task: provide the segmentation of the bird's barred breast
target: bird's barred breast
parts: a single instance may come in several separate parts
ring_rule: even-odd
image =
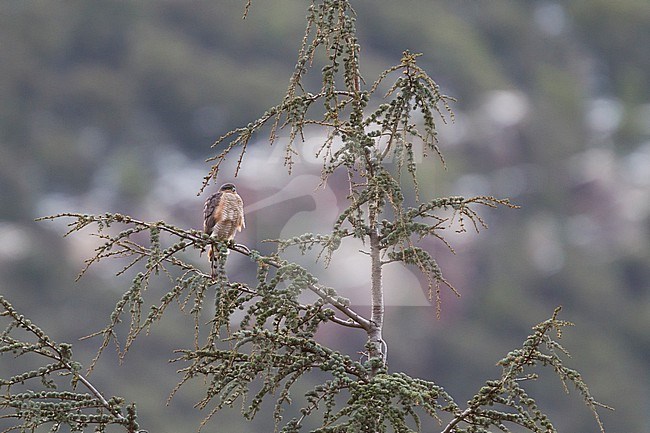
[[[237,220],[240,216],[241,208],[240,199],[232,194],[226,194],[223,199],[224,199],[224,203],[222,213],[223,219],[228,220]]]

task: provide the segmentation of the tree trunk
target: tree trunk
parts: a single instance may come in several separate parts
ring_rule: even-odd
[[[371,299],[372,303],[371,320],[370,328],[368,332],[368,350],[369,358],[379,358],[383,367],[386,362],[386,345],[382,338],[383,323],[384,315],[384,303],[382,281],[379,234],[375,226],[371,229],[370,236],[371,274]],[[375,366],[372,370],[373,376],[379,370],[379,366]]]

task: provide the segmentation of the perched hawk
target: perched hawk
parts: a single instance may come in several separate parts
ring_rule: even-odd
[[[206,201],[204,207],[204,232],[208,234],[219,241],[232,242],[235,236],[236,231],[241,231],[245,226],[243,206],[243,201],[236,191],[235,184],[227,183],[221,186],[219,191],[209,197]],[[212,247],[210,247],[209,254],[212,276],[216,277],[215,255]]]

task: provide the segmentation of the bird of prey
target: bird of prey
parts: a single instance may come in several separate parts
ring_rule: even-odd
[[[221,186],[218,192],[211,195],[206,201],[204,207],[204,232],[219,241],[232,243],[236,232],[242,230],[245,226],[243,203],[242,199],[236,191],[236,187],[231,183],[226,183]],[[209,257],[211,264],[211,273],[213,278],[215,277],[218,269],[215,253],[211,245],[209,252]]]

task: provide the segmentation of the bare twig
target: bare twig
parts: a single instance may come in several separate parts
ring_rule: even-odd
[[[356,322],[351,319],[345,320],[342,319],[335,316],[333,316],[329,319],[333,322],[343,326],[355,328],[362,328],[362,326]]]

